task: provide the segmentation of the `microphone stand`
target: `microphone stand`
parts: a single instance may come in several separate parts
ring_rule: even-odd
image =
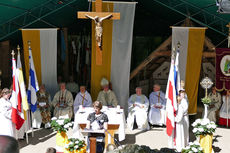
[[[100,124],[100,122],[98,120],[96,120],[99,125],[101,128],[104,129],[107,134],[109,134],[113,139],[117,148],[118,147],[122,145],[119,143],[119,141],[114,137],[111,134],[108,130],[104,128],[104,126]],[[101,125],[101,126],[100,125]]]
[[[122,146],[116,138],[112,136],[110,132],[106,129],[104,127],[105,132],[110,135],[113,139],[115,143],[116,147],[117,147],[121,146],[122,148]]]

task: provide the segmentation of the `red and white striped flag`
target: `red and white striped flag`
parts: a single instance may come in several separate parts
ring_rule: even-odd
[[[11,100],[12,106],[12,121],[15,125],[16,129],[19,130],[22,126],[25,120],[24,119],[24,115],[22,106],[21,95],[20,91],[18,78],[16,70],[17,70],[16,67],[16,61],[14,57],[14,55],[12,57],[12,64],[13,80],[13,88]],[[12,53],[14,54],[14,52]]]
[[[171,136],[173,130],[175,126],[175,118],[174,114],[175,114],[177,108],[176,93],[175,87],[174,72],[173,67],[171,64],[170,72],[168,80],[167,88],[166,93],[167,102],[166,105],[166,111],[167,115],[166,122],[167,132],[168,136]]]
[[[174,132],[176,127],[175,126],[175,119],[177,107],[176,90],[177,74],[176,67],[174,59],[172,59],[171,64],[168,81],[166,93],[166,100],[167,98],[166,107],[166,131],[168,136],[172,138],[170,139],[173,141],[169,141],[169,147],[173,147],[175,144],[175,135],[176,133]]]

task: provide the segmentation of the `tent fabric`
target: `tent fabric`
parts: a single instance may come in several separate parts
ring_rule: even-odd
[[[67,27],[71,26],[76,23],[77,26],[81,24],[80,22],[76,21],[76,12],[80,10],[88,10],[89,2],[84,0],[62,0],[61,2],[57,1],[48,1],[44,0],[38,1],[34,1],[16,0],[18,1],[1,0],[0,9],[0,13],[5,15],[0,17],[0,31],[2,31],[0,34],[0,39],[3,39],[8,31],[11,38],[15,38],[11,35],[21,28],[36,27]],[[149,25],[148,29],[147,34],[155,32],[158,33],[164,33],[163,35],[168,33],[168,26],[178,23],[178,21],[184,20],[186,15],[190,15],[196,19],[197,23],[205,25],[210,25],[212,30],[217,30],[227,35],[227,28],[224,27],[229,22],[230,16],[221,14],[217,12],[218,8],[214,5],[217,5],[211,0],[191,0],[187,1],[183,0],[178,1],[178,0],[165,1],[155,0],[139,0],[138,6],[136,14],[139,19],[137,17],[136,21],[139,20],[139,23],[136,29],[143,32],[142,28],[144,28]],[[155,30],[156,25],[161,30]],[[171,5],[172,7],[173,9],[167,8]],[[163,3],[165,5],[160,5],[159,2]],[[7,26],[12,27],[7,30]],[[67,5],[66,6],[60,9],[63,5]],[[65,4],[70,3],[70,6]],[[173,7],[174,6],[179,6],[177,7]],[[152,22],[154,25],[151,25]],[[126,1],[128,0],[121,0]]]

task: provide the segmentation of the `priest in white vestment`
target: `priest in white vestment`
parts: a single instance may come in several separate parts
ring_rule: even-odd
[[[75,100],[74,101],[74,114],[76,114],[78,110],[80,105],[83,107],[88,107],[92,106],[92,101],[91,96],[86,90],[86,86],[82,85],[81,87],[80,85],[80,91],[76,96]]]
[[[148,130],[149,128],[147,114],[148,112],[149,102],[148,98],[144,95],[142,93],[142,89],[141,87],[137,87],[136,90],[136,94],[131,95],[131,96],[128,101],[128,111],[127,124],[129,129],[132,130],[133,130],[134,127],[133,127],[135,119],[136,117],[136,122],[138,126],[138,129],[144,130]]]
[[[40,128],[42,123],[43,123],[45,128],[47,128],[51,127],[50,123],[51,119],[51,99],[50,94],[46,91],[45,86],[43,83],[40,87],[38,92],[36,93],[37,97],[37,108],[35,112],[33,113],[32,114],[32,124],[33,128]]]
[[[53,102],[52,101],[54,108],[54,116],[58,118],[60,116],[66,116],[68,113],[68,117],[71,119],[73,115],[73,98],[71,92],[66,89],[65,83],[60,83],[60,88],[61,90],[56,93],[54,97]]]
[[[150,95],[149,97],[150,107],[149,114],[148,116],[150,124],[155,125],[161,125],[159,126],[165,125],[166,115],[165,111],[166,107],[166,101],[165,94],[159,89],[161,88],[159,84],[155,84],[153,87],[153,91]]]
[[[9,99],[11,95],[11,91],[9,89],[5,88],[4,88],[1,93],[0,106],[0,118],[1,124],[0,131],[0,135],[5,135],[9,136],[14,137],[14,133],[12,119],[11,121],[12,108],[11,101]]]
[[[209,120],[215,122],[216,124],[216,112],[220,107],[222,103],[221,101],[221,97],[220,93],[217,93],[216,91],[216,87],[214,86],[212,87],[212,91],[213,92],[209,93],[208,97],[211,99],[211,103],[208,108],[208,114],[207,116]]]
[[[229,126],[230,124],[230,120],[229,122],[230,116],[230,90],[227,90],[226,96],[225,94],[223,97],[223,103],[220,110],[220,115],[219,124],[222,125],[227,125],[227,122]],[[227,121],[228,118],[228,123]]]
[[[103,90],[99,92],[97,99],[97,101],[100,101],[101,102],[103,106],[114,107],[116,107],[118,105],[118,101],[114,92],[110,89],[109,88],[109,81],[107,79],[103,78],[102,77],[101,83],[101,87],[102,85]]]
[[[178,103],[178,107],[177,114],[175,118],[176,126],[176,146],[175,146],[177,151],[179,152],[188,145],[189,141],[189,125],[188,108],[188,102],[186,96],[185,98],[185,93],[184,89],[181,89],[179,92]]]

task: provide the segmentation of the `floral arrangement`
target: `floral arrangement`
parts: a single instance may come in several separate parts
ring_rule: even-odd
[[[212,120],[211,123],[209,119],[198,119],[191,125],[195,128],[191,131],[197,136],[202,135],[213,134],[215,131],[217,127],[215,123]]]
[[[187,148],[182,149],[182,152],[180,153],[204,153],[203,149],[202,148],[199,143],[200,142],[194,141],[196,142],[189,142],[189,146],[185,147]]]
[[[114,150],[107,148],[106,150],[107,152],[105,153],[179,153],[174,150],[176,149],[168,148],[161,148],[160,150],[156,149],[152,149],[148,146],[144,145],[131,144],[127,144],[125,145],[119,146],[119,147],[114,149]]]
[[[210,105],[212,101],[211,100],[209,97],[205,97],[200,100],[204,103],[202,104],[205,104]]]
[[[51,127],[52,127],[54,131],[63,132],[67,132],[69,128],[72,128],[73,126],[73,122],[71,122],[71,119],[62,117],[59,117],[58,119],[55,117],[54,116],[51,120]]]
[[[68,138],[68,143],[65,145],[65,149],[69,151],[70,152],[72,152],[76,150],[80,151],[81,150],[85,150],[86,152],[86,145],[84,140],[82,140],[75,138],[70,138],[69,140]]]

